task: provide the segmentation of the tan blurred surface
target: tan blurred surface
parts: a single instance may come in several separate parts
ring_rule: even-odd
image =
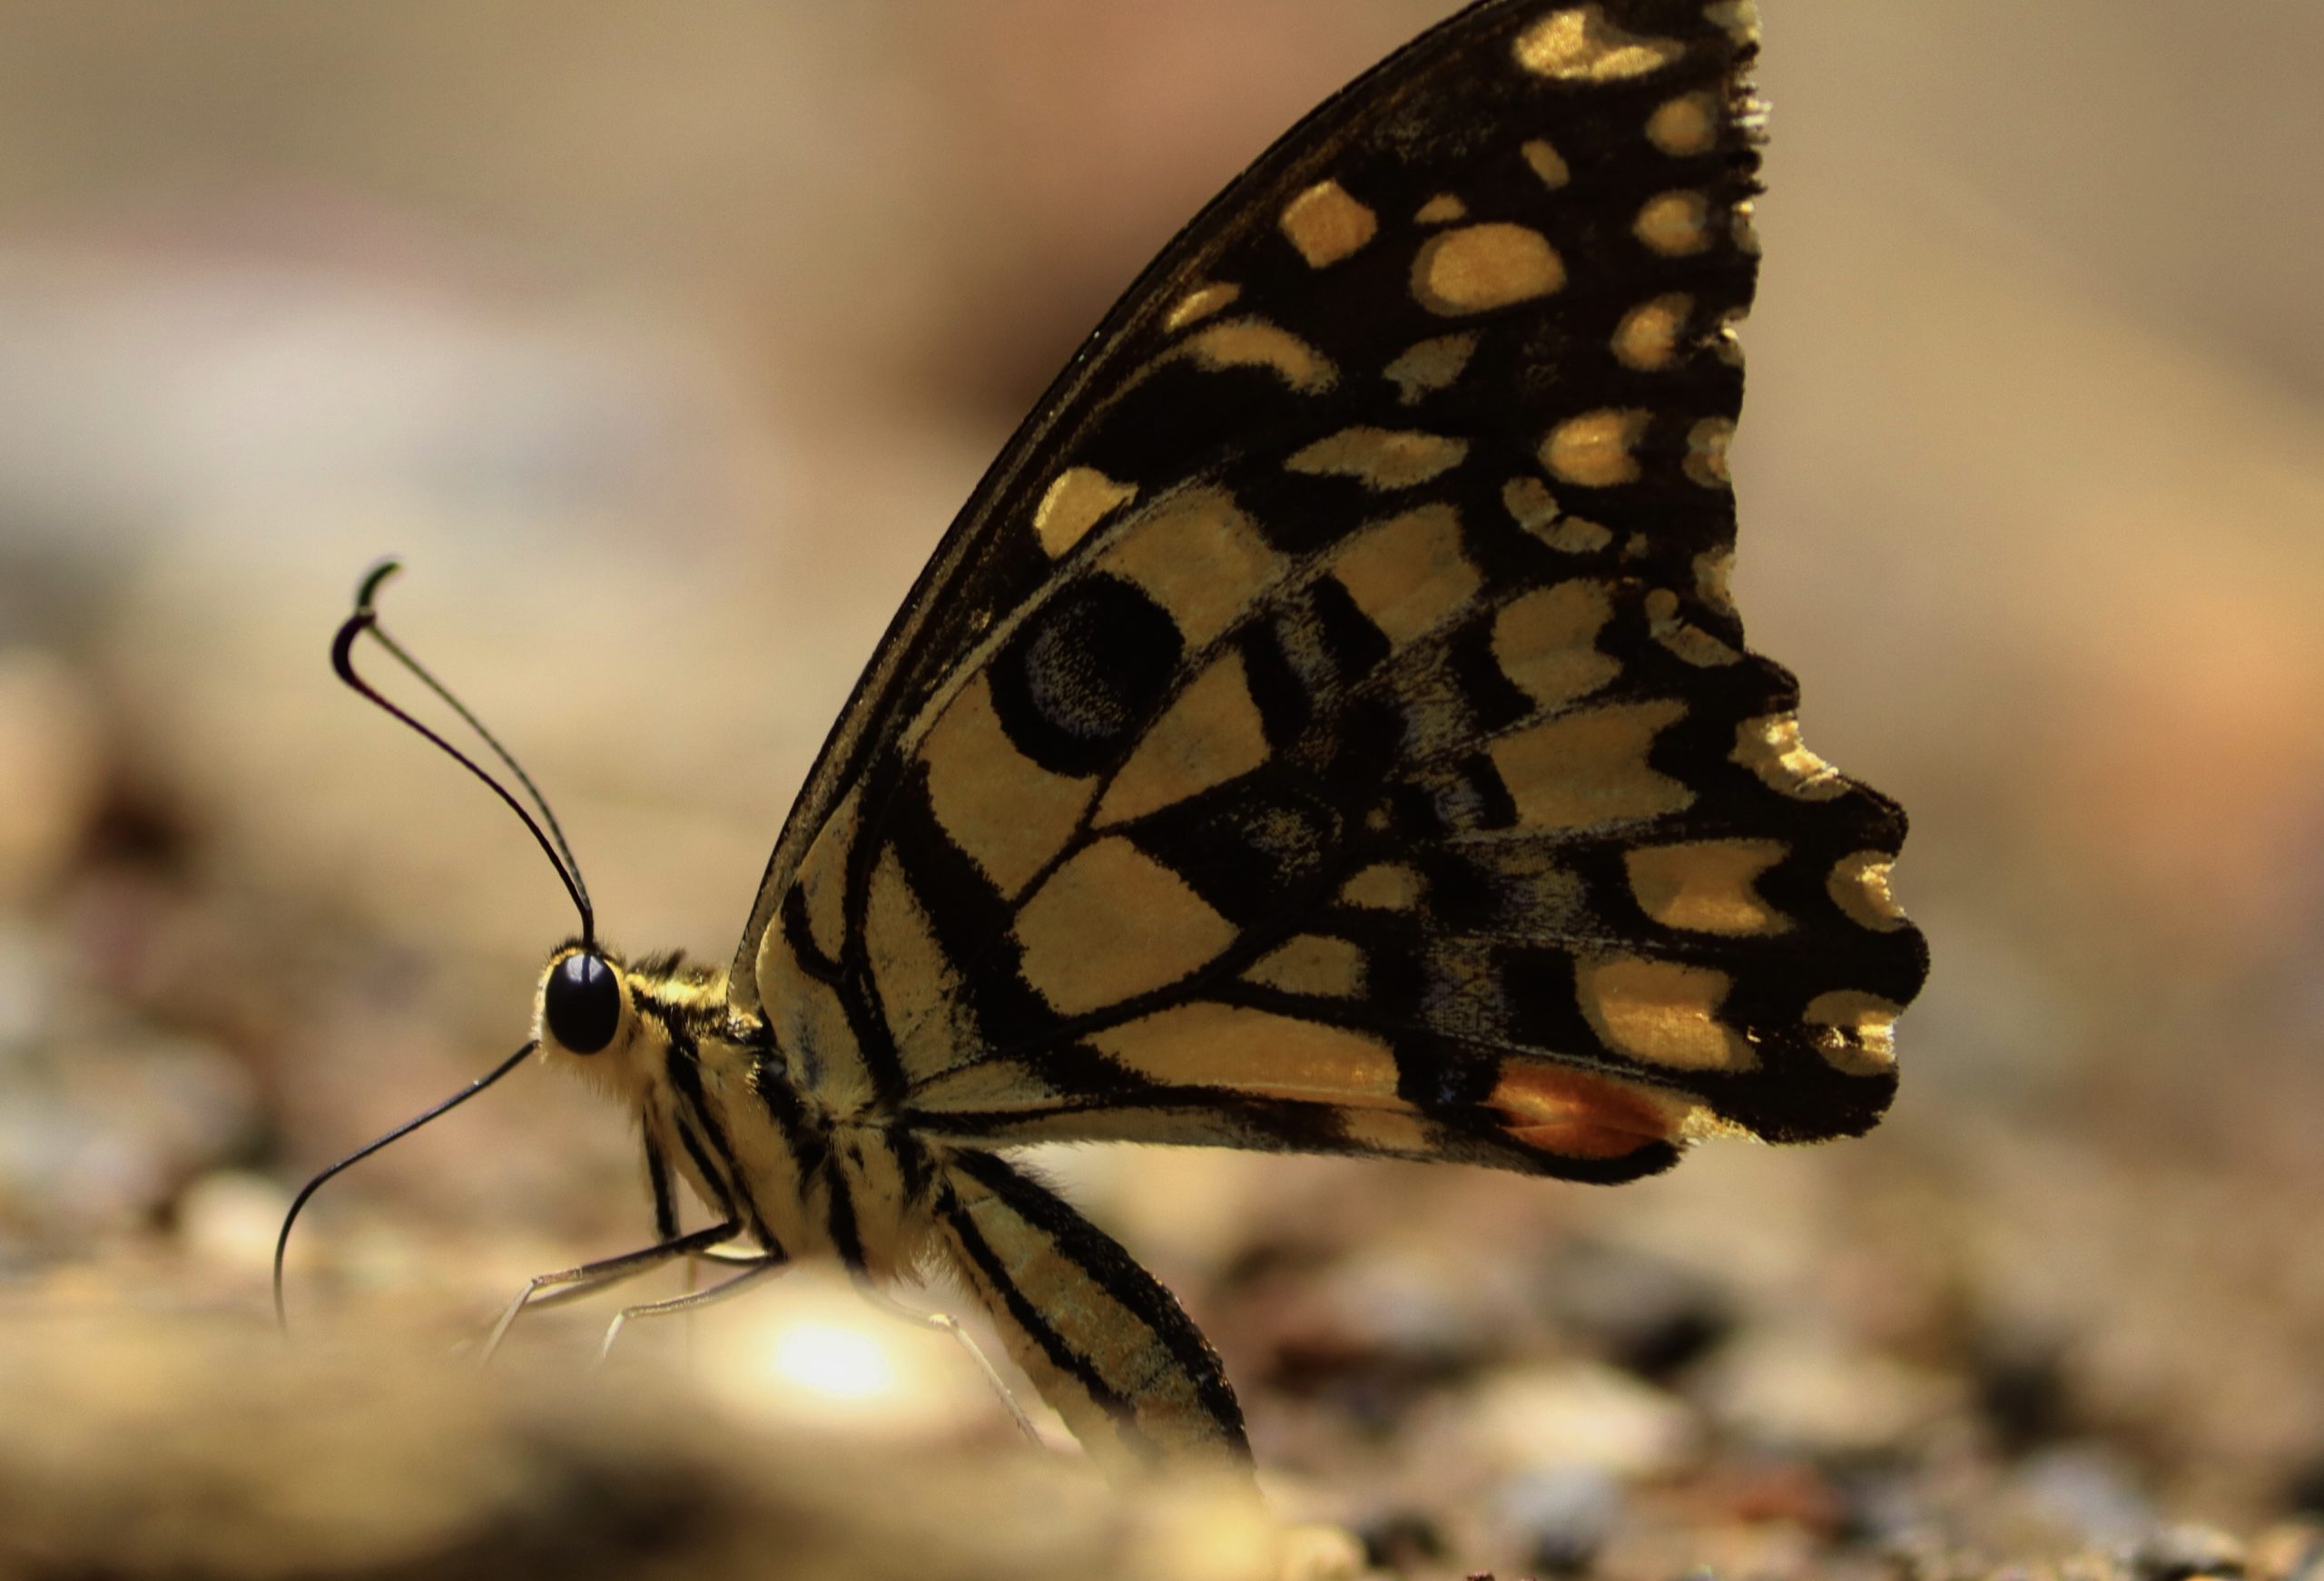
[[[1300,111],[1451,6],[1420,0],[880,0],[863,5],[35,0],[0,9],[0,1265],[11,1314],[80,1301],[248,1316],[263,1310],[265,1242],[287,1188],[520,1042],[539,954],[571,927],[554,878],[500,809],[330,681],[322,645],[373,555],[405,555],[394,624],[522,754],[570,830],[615,942],[724,957],[795,782],[899,594],[1020,410],[1155,246]],[[1755,643],[1801,674],[1812,744],[1912,810],[1898,892],[1932,938],[1935,975],[1904,1028],[1905,1095],[1872,1138],[1806,1154],[1712,1146],[1669,1176],[1610,1193],[1441,1170],[1119,1151],[1066,1154],[1056,1171],[1188,1301],[1244,1391],[1279,1509],[1347,1524],[1419,1574],[1551,1566],[1552,1527],[1620,1576],[2045,1560],[2199,1518],[2254,1537],[2324,1503],[2324,317],[2316,307],[2324,9],[2300,0],[2158,5],[1765,0],[1774,137],[1739,479],[1739,596]],[[475,1327],[527,1273],[629,1247],[645,1225],[630,1139],[585,1095],[528,1075],[326,1193],[292,1288],[311,1323],[409,1307]],[[937,1442],[993,1443],[972,1397]],[[11,1317],[0,1348],[74,1345]]]

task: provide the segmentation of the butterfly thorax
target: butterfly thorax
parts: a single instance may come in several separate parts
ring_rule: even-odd
[[[733,1221],[746,1238],[790,1258],[831,1253],[882,1278],[910,1269],[924,1231],[931,1166],[924,1148],[892,1127],[833,1112],[803,1086],[765,1019],[732,1005],[723,973],[668,953],[627,963],[599,950],[615,973],[620,991],[619,1021],[609,1041],[596,1052],[581,1054],[559,1042],[546,1009],[547,978],[576,948],[566,945],[552,957],[537,1006],[537,1027],[547,1061],[565,1065],[639,1118],[657,1203],[669,1207],[670,1176],[682,1180],[714,1215]]]

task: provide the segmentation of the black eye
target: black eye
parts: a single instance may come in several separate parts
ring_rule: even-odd
[[[545,1017],[549,1032],[563,1047],[577,1055],[594,1054],[606,1047],[619,1027],[621,1004],[618,982],[614,971],[603,957],[588,952],[566,957],[550,974],[545,990]]]

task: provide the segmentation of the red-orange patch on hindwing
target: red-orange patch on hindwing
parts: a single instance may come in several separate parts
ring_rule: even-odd
[[[1535,1149],[1579,1158],[1602,1159],[1623,1156],[1642,1147],[1674,1141],[1679,1128],[1679,1120],[1652,1097],[1627,1085],[1571,1069],[1509,1064],[1486,1102],[1507,1119],[1502,1134],[1510,1140]]]

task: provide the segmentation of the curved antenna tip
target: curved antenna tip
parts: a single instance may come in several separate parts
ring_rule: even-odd
[[[528,1041],[490,1070],[447,1099],[315,1174],[296,1194],[285,1215],[276,1240],[272,1267],[272,1297],[278,1329],[286,1340],[290,1335],[284,1295],[284,1274],[290,1233],[303,1208],[323,1184],[340,1173],[457,1107],[500,1080],[540,1047],[537,1039]]]
[[[402,569],[400,558],[390,554],[381,557],[366,571],[358,586],[355,601],[357,610],[368,612],[372,606],[380,585]]]

